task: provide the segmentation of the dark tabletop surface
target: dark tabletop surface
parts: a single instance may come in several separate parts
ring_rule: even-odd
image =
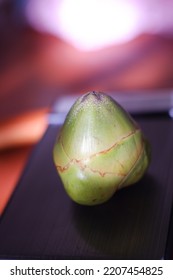
[[[90,207],[77,205],[66,195],[55,169],[52,158],[52,148],[59,129],[59,125],[50,125],[46,133],[41,141],[34,150],[21,179],[0,220],[0,258],[29,259],[138,259],[154,259],[171,258],[172,241],[171,236],[171,213],[173,190],[173,174],[172,170],[173,166],[173,121],[167,117],[163,116],[149,116],[147,117],[136,117],[136,118],[150,142],[152,147],[152,159],[151,164],[147,173],[140,182],[130,187],[118,191],[111,200],[104,204],[99,206]]]

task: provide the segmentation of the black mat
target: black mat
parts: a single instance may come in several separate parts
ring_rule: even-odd
[[[52,159],[52,149],[59,126],[50,125],[42,140],[36,148],[33,153],[22,177],[5,211],[0,220],[0,257],[14,259],[135,259],[154,259],[169,258],[173,248],[170,248],[172,241],[169,231],[173,191],[173,121],[165,117],[150,117],[137,119],[152,145],[152,161],[148,172],[140,182],[130,187],[119,191],[115,195],[109,202],[99,206],[90,207],[77,205],[68,198],[64,190],[54,167]]]

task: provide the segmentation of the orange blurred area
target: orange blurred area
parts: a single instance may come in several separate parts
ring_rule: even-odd
[[[33,146],[40,140],[45,131],[48,124],[47,119],[47,115],[55,101],[59,97],[63,95],[78,92],[83,93],[90,90],[112,91],[125,90],[173,88],[173,39],[161,35],[142,34],[133,40],[123,44],[109,46],[109,47],[95,51],[86,52],[77,50],[72,46],[61,39],[47,34],[42,34],[37,32],[25,24],[19,24],[12,15],[13,6],[11,1],[4,1],[4,4],[0,6],[0,11],[3,16],[0,21],[0,103],[0,213],[2,213],[12,193],[19,178]]]
[[[0,151],[0,173],[1,171],[0,180],[1,180],[0,187],[0,213],[2,213],[12,194],[24,168],[24,166],[32,150],[32,146],[27,146],[23,147],[2,151]]]

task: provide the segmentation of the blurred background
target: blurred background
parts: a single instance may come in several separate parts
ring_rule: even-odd
[[[173,82],[173,0],[84,0],[0,0],[0,213],[2,213],[12,193],[33,148],[43,135],[48,125],[48,116],[55,101],[65,96],[69,97],[75,94],[81,94],[91,90],[96,90],[121,94],[130,95],[133,91],[139,95],[142,91],[147,95],[154,91],[157,101],[157,93],[172,92]]]

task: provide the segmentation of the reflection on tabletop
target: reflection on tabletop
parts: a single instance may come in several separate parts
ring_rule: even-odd
[[[53,18],[56,14],[52,13],[52,20],[48,19],[47,24],[41,25],[46,14],[42,14],[38,11],[44,11],[40,7],[53,11],[53,1],[44,1],[44,5],[37,1],[35,16],[41,20],[36,22],[33,14],[32,19],[29,13],[36,1],[29,0],[25,1],[15,1],[9,0],[0,2],[0,34],[1,38],[0,51],[1,60],[0,73],[0,199],[0,213],[2,213],[15,187],[34,145],[40,140],[48,125],[47,116],[57,98],[61,97],[67,94],[82,93],[92,90],[123,92],[123,91],[164,89],[173,87],[173,20],[169,18],[169,5],[173,4],[168,0],[167,10],[161,10],[164,17],[164,27],[160,24],[158,30],[153,29],[157,24],[157,17],[152,21],[152,14],[147,14],[150,25],[146,27],[143,23],[142,28],[135,29],[133,24],[129,25],[131,29],[124,28],[121,32],[109,32],[109,36],[115,36],[104,39],[100,37],[96,40],[94,45],[93,37],[87,37],[81,32],[81,43],[78,48],[73,36],[68,40],[68,29],[71,25],[67,21],[65,8],[69,6],[69,1],[59,1],[65,5],[56,7],[59,17],[59,26],[55,30],[51,24],[56,24]],[[131,23],[131,15],[135,13],[135,19],[139,21],[139,15],[146,15],[147,6],[152,4],[155,11],[161,16],[160,12],[163,1],[159,1],[160,5],[155,9],[155,1],[141,1],[141,6],[136,6],[138,1],[129,1],[128,7],[126,1],[117,1],[119,11],[126,11],[126,19]],[[93,21],[88,27],[81,19],[81,26],[93,29],[93,32],[107,34],[103,25],[95,26]],[[111,14],[110,6],[112,1],[107,1],[98,14],[98,19],[101,23],[103,9]],[[67,27],[63,36],[61,28],[63,24]],[[75,35],[75,25],[71,31],[70,35]],[[94,0],[94,6],[97,10],[98,1]],[[122,16],[115,24],[122,23]],[[89,48],[86,48],[85,42],[90,43]],[[110,25],[114,23],[110,15]],[[91,1],[87,1],[86,10]],[[76,18],[75,13],[71,18]],[[80,26],[79,22],[76,26]]]

